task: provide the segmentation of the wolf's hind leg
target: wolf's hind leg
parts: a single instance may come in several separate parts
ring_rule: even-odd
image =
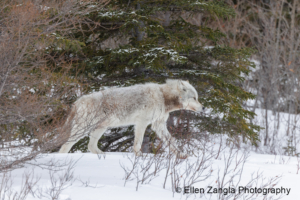
[[[60,149],[59,153],[68,153],[71,149],[72,147],[76,142],[77,141],[73,142],[69,142],[69,141],[65,143]]]
[[[62,145],[62,147],[60,149],[59,153],[68,153],[71,149],[74,144],[80,139],[81,139],[83,135],[84,137],[84,134],[79,134],[77,130],[80,130],[78,129],[81,128],[76,126],[72,128],[71,133],[66,143]]]
[[[67,153],[71,150],[72,146],[82,137],[73,137],[75,136],[71,134],[71,135],[66,143],[62,145],[62,147],[60,149],[59,153]]]
[[[142,154],[141,149],[142,143],[146,128],[147,128],[147,124],[143,124],[143,123],[141,124],[136,124],[135,126],[135,130],[134,147],[134,152],[136,156],[140,155]]]
[[[103,152],[98,148],[97,143],[98,145],[98,140],[100,139],[104,132],[105,132],[106,128],[100,128],[95,130],[91,133],[90,134],[90,138],[88,146],[88,148],[91,153],[98,154],[103,154]]]

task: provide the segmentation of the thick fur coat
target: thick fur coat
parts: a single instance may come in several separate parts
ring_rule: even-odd
[[[90,139],[88,148],[92,153],[99,154],[103,153],[97,146],[98,141],[107,128],[134,125],[135,127],[134,151],[137,156],[141,153],[141,146],[146,128],[150,123],[152,129],[156,132],[157,136],[166,142],[170,142],[170,146],[171,150],[178,154],[179,152],[174,139],[167,130],[166,123],[170,112],[177,110],[184,109],[191,110],[197,112],[202,111],[203,107],[198,101],[198,95],[194,87],[186,81],[178,80],[167,80],[165,84],[159,84],[149,83],[142,85],[141,84],[128,87],[118,88],[113,88],[83,96],[74,103],[71,113],[67,121],[70,125],[71,129],[69,139],[60,149],[60,153],[68,153],[72,146],[83,136],[89,135]],[[180,153],[179,156],[185,156]]]

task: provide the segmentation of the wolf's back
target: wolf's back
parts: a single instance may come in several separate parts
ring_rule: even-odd
[[[104,111],[113,113],[119,115],[123,116],[130,115],[136,111],[145,109],[147,107],[153,107],[158,104],[157,99],[159,96],[159,84],[147,84],[145,85],[135,85],[130,87],[120,88],[115,88],[103,91],[103,95],[101,99],[102,107]]]

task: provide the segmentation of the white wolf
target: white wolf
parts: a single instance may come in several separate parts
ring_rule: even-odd
[[[169,113],[176,110],[185,109],[197,112],[202,111],[203,107],[198,101],[198,95],[195,89],[188,81],[176,80],[172,80],[168,79],[165,84],[160,84],[148,83],[143,85],[141,84],[128,87],[118,88],[113,88],[83,96],[77,100],[74,104],[71,112],[73,117],[69,117],[71,132],[68,140],[60,149],[59,153],[68,153],[71,148],[80,138],[89,134],[90,140],[87,148],[93,153],[98,154],[103,153],[97,146],[98,141],[106,130],[107,128],[131,125],[135,125],[134,151],[136,155],[141,155],[141,146],[146,128],[150,123],[152,129],[156,132],[157,136],[165,142],[169,142],[171,151],[173,151],[180,157],[186,156],[178,150],[175,139],[171,136],[167,129],[166,122],[169,116]]]

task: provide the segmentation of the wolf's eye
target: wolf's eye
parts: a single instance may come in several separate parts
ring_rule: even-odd
[[[196,100],[195,96],[193,99],[196,101]]]
[[[186,89],[183,89],[183,91],[186,91]]]

